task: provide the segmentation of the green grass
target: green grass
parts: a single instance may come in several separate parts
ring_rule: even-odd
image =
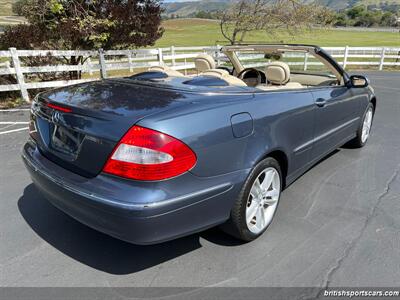
[[[400,34],[388,32],[362,32],[327,30],[322,29],[303,33],[298,35],[294,38],[286,34],[282,33],[274,37],[260,31],[249,34],[246,41],[269,42],[300,43],[321,45],[322,46],[357,46],[361,47],[365,46],[395,46],[400,47]],[[225,44],[224,39],[220,32],[218,22],[213,20],[191,19],[177,19],[173,20],[168,20],[163,23],[165,30],[163,37],[155,43],[157,47],[180,46],[201,46],[219,44]]]

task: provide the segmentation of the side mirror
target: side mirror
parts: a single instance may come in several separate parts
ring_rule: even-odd
[[[364,88],[368,86],[369,84],[369,80],[367,77],[360,75],[353,75],[351,76],[350,77],[350,83],[351,87],[358,88]]]

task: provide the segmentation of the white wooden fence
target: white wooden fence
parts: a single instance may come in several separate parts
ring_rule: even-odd
[[[124,50],[112,50],[104,51],[100,49],[96,51],[44,50],[18,50],[12,47],[7,51],[0,51],[0,61],[7,60],[0,64],[0,75],[11,75],[15,76],[17,83],[13,84],[0,85],[0,98],[3,91],[20,91],[23,99],[29,103],[28,89],[32,89],[57,87],[85,82],[109,77],[109,72],[117,70],[125,70],[133,73],[135,69],[141,69],[159,65],[166,64],[177,70],[187,71],[194,68],[194,58],[200,53],[209,53],[215,57],[219,66],[226,58],[220,51],[220,46],[191,47],[175,47],[152,49]],[[388,47],[324,47],[327,51],[345,67],[352,66],[374,66],[381,70],[386,66],[400,67],[400,48]],[[32,67],[23,65],[21,57],[44,57],[42,56],[64,57],[81,56],[86,59],[84,64],[78,65],[59,65],[37,66]],[[68,72],[71,71],[79,71],[86,74],[85,79],[73,80],[39,81],[31,74],[54,72]],[[306,54],[303,62],[296,61],[288,63],[294,65],[302,64],[305,70],[310,66],[319,64],[318,62],[309,60]],[[30,74],[28,82],[26,74]]]

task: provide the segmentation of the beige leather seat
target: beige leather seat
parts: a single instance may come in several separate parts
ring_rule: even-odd
[[[218,76],[230,75],[228,71],[223,69],[212,69],[205,71],[200,74],[202,75],[206,73],[210,76],[214,76],[213,75],[220,77]]]
[[[175,77],[185,77],[183,74],[175,70],[174,70],[167,66],[153,66],[149,68],[148,67],[148,71],[155,72],[162,72],[168,75],[168,76]]]
[[[228,71],[219,69],[210,69],[198,75],[206,76],[210,76],[217,77],[223,80],[229,84],[229,85],[236,86],[247,86],[245,82],[238,78],[234,76],[230,75]]]
[[[195,67],[198,73],[204,72],[216,68],[216,63],[214,59],[211,55],[205,54],[200,54],[194,59]]]
[[[265,90],[288,89],[294,89],[303,88],[302,84],[295,82],[289,82],[290,78],[290,68],[286,63],[277,61],[266,66],[265,72],[267,79],[270,83],[270,85],[258,85],[257,88]]]

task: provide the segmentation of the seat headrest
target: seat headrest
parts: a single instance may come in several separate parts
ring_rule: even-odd
[[[267,80],[273,84],[279,85],[283,85],[287,83],[290,79],[290,69],[288,65],[286,63],[277,61],[271,63],[266,66],[266,71],[265,69]]]
[[[207,54],[199,54],[195,59],[194,61],[196,70],[199,72],[203,72],[211,69],[215,69],[216,65],[215,61],[213,57]]]
[[[152,66],[148,68],[148,71],[161,72],[167,74],[168,76],[177,77],[183,77],[185,76],[181,73],[175,70],[174,70],[167,66],[163,65],[161,66]]]
[[[160,72],[164,71],[169,70],[169,68],[165,66],[161,65],[162,66],[150,66],[148,69],[148,71],[160,71]]]
[[[200,73],[200,76],[211,76],[219,78],[226,82],[230,85],[235,86],[247,86],[245,82],[238,78],[234,76],[230,75],[228,71],[220,69],[213,69]]]
[[[230,75],[228,71],[223,69],[209,69],[211,70],[207,70],[201,73],[201,75],[218,76]]]

